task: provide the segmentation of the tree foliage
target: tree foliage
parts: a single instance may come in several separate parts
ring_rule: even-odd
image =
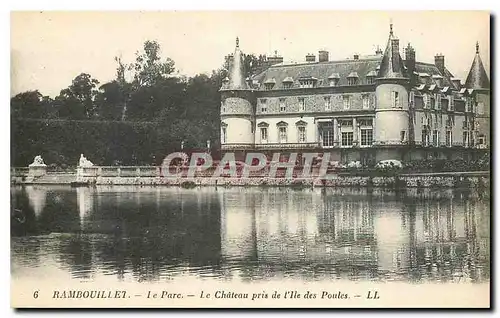
[[[175,62],[169,58],[162,58],[160,45],[155,41],[146,41],[141,50],[137,52],[134,61],[128,63],[116,56],[116,72],[114,80],[101,84],[88,73],[78,74],[68,87],[61,90],[58,96],[53,99],[36,91],[23,92],[11,98],[12,136],[12,165],[24,166],[29,164],[35,155],[41,154],[47,163],[75,165],[80,153],[85,153],[88,158],[97,164],[151,164],[154,157],[157,165],[170,152],[180,150],[181,141],[186,148],[205,149],[209,139],[213,148],[218,147],[220,126],[220,97],[219,90],[228,72],[227,64],[209,74],[199,74],[189,78],[175,74]],[[266,64],[266,56],[243,55],[247,76],[258,73]]]

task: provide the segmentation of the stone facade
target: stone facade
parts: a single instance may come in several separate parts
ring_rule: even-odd
[[[436,55],[434,64],[417,62],[415,49],[407,45],[405,59],[400,56],[399,40],[394,37],[392,26],[385,51],[377,50],[376,54],[364,57],[357,55],[350,59],[339,61],[317,60],[309,57],[309,62],[291,65],[275,64],[249,78],[244,79],[242,70],[230,70],[230,76],[221,87],[221,147],[223,151],[244,151],[267,150],[286,152],[298,150],[320,152],[328,151],[342,160],[375,161],[386,159],[409,160],[417,158],[456,158],[476,155],[489,151],[490,107],[489,82],[480,58],[478,46],[470,73],[464,85],[446,68],[444,55]],[[238,44],[233,59],[241,58]],[[238,88],[231,83],[239,83]]]

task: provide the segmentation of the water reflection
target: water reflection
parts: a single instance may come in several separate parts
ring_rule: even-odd
[[[426,282],[431,281],[475,282],[489,280],[489,226],[490,214],[489,201],[480,194],[451,190],[411,189],[397,193],[380,189],[309,189],[300,191],[284,188],[200,188],[192,190],[162,187],[122,187],[72,188],[52,187],[12,187],[12,205],[26,214],[26,222],[19,224],[12,222],[12,275],[21,277],[29,272],[52,273],[66,273],[77,279],[96,280],[108,275],[121,280],[146,281],[169,280],[188,275],[204,279],[266,280],[287,277],[305,280],[330,280],[334,279]]]

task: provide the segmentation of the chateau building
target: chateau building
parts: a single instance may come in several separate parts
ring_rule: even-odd
[[[404,60],[400,53],[399,39],[394,36],[392,23],[385,51],[377,49],[376,54],[369,56],[354,55],[349,59],[331,62],[326,51],[319,51],[318,62],[313,54],[307,54],[305,63],[285,65],[281,57],[268,58],[269,67],[249,78],[244,77],[242,55],[237,38],[235,53],[231,56],[229,75],[224,81],[221,90],[221,148],[223,152],[234,152],[242,156],[247,152],[312,152],[331,153],[330,160],[343,162],[358,161],[365,163],[388,159],[409,160],[433,158],[452,159],[461,158],[468,159],[489,151],[490,139],[490,83],[479,54],[479,46],[477,42],[474,60],[464,84],[445,67],[445,57],[437,53],[433,64],[416,61],[416,50],[409,44],[404,50]]]

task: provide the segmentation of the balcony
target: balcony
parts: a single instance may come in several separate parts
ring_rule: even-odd
[[[223,144],[221,147],[222,150],[259,150],[282,149],[310,149],[321,148],[321,144],[318,142],[305,142],[303,143],[269,143],[255,144],[243,143]]]
[[[255,145],[250,143],[233,143],[229,144],[222,144],[221,146],[221,150],[247,150],[253,149]]]
[[[256,143],[255,148],[259,150],[264,149],[311,149],[320,148],[321,144],[318,142],[305,142],[303,143],[275,143],[257,144]]]

